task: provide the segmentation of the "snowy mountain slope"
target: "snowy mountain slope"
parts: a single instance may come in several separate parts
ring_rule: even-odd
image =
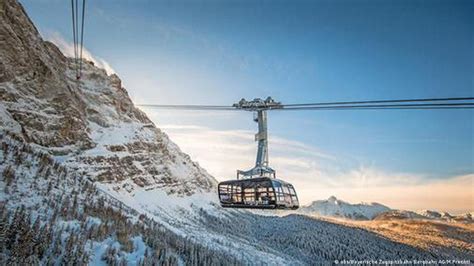
[[[390,210],[390,208],[381,204],[377,203],[369,203],[351,204],[338,199],[332,196],[326,200],[315,201],[308,205],[300,208],[299,211],[301,214],[333,217],[353,219],[360,220],[369,220],[374,218],[379,214]]]
[[[218,263],[237,264],[237,257],[211,249],[201,243],[197,243],[175,233],[97,189],[91,182],[60,164],[49,155],[37,150],[14,133],[0,133],[0,172],[3,176],[0,180],[0,265],[58,265],[69,264],[82,265],[87,264],[98,265],[123,264],[134,265],[140,263],[151,265],[155,263],[173,265],[180,264],[190,264],[198,260],[214,266]]]
[[[336,224],[298,215],[280,216],[265,216],[255,215],[251,212],[223,209],[213,204],[209,205],[192,195],[188,198],[179,198],[172,196],[160,195],[154,190],[139,196],[139,201],[125,193],[109,191],[115,197],[152,218],[158,221],[167,228],[194,241],[205,243],[208,247],[237,256],[243,261],[253,264],[276,264],[307,265],[315,262],[324,263],[351,258],[364,259],[369,259],[375,256],[381,259],[407,258],[436,258],[424,251],[401,244],[389,241],[364,230],[356,230]]]

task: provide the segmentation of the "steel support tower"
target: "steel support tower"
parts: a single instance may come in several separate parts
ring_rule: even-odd
[[[254,121],[258,123],[258,131],[255,135],[255,141],[257,141],[257,152],[255,165],[252,169],[245,171],[237,170],[237,179],[241,178],[268,177],[275,177],[275,171],[269,166],[268,153],[268,138],[267,115],[267,110],[274,109],[278,109],[282,108],[281,102],[275,102],[270,96],[264,100],[257,98],[251,101],[243,99],[232,106],[236,108],[244,110],[254,112]]]

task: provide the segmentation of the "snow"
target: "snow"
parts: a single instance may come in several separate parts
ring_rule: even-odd
[[[155,189],[149,190],[143,189],[135,191],[133,195],[128,193],[114,190],[114,186],[110,184],[102,184],[98,183],[96,187],[114,198],[130,207],[148,215],[177,233],[181,234],[184,233],[175,226],[182,222],[198,215],[197,210],[203,210],[216,215],[220,215],[220,213],[216,208],[218,201],[216,193],[212,192],[202,193],[196,193],[189,196],[181,196],[174,194],[169,194],[165,191],[161,189]]]
[[[89,122],[89,128],[91,132],[90,136],[92,140],[100,146],[115,145],[126,144],[133,140],[139,140],[151,142],[156,141],[156,136],[152,130],[147,127],[143,127],[143,123],[133,122],[125,122],[117,123],[112,126],[108,127],[103,127],[93,122]]]
[[[236,210],[230,210],[222,209],[218,203],[217,193],[213,192],[207,192],[195,193],[189,196],[181,196],[174,194],[168,194],[162,189],[143,190],[136,191],[134,195],[113,189],[113,185],[109,184],[98,184],[98,189],[139,212],[145,214],[161,224],[167,229],[172,231],[177,234],[202,244],[212,249],[224,251],[239,257],[245,254],[246,259],[250,261],[260,261],[275,265],[279,265],[288,264],[289,262],[279,256],[255,249],[255,244],[240,238],[237,239],[229,235],[223,235],[222,232],[214,232],[209,230],[203,222],[203,212],[207,217],[211,217],[216,220],[227,220],[235,214],[250,213]]]
[[[107,262],[102,259],[104,255],[109,247],[113,247],[121,253],[121,257],[125,258],[128,265],[138,265],[141,259],[143,259],[147,247],[142,237],[143,236],[135,236],[130,239],[133,243],[133,251],[129,253],[124,251],[120,249],[121,245],[115,240],[111,238],[107,238],[100,242],[89,242],[87,246],[90,247],[87,251],[91,252],[92,256],[91,255],[90,265],[107,265]]]
[[[92,248],[89,249],[88,252],[91,252],[92,256],[92,258],[90,262],[91,265],[107,265],[107,263],[106,262],[102,260],[102,256],[105,252],[109,245],[116,243],[116,242],[109,238],[108,238],[101,242],[92,242]]]
[[[70,231],[79,230],[81,226],[79,221],[77,220],[72,220],[64,221],[65,220],[58,222],[58,227],[65,229],[68,228],[69,230],[67,231]]]
[[[88,216],[86,220],[86,227],[89,228],[93,226],[98,226],[102,223],[101,219],[96,217]]]
[[[430,219],[440,219],[443,215],[440,213],[436,211],[428,210],[420,210],[422,211],[417,211],[418,214]]]
[[[140,259],[144,257],[146,246],[141,236],[136,236],[131,239],[132,243],[133,241],[134,251],[130,253],[127,253],[126,258],[126,262],[127,261],[129,265],[138,265]]]
[[[93,242],[86,246],[90,246],[92,243],[92,247],[88,251],[92,253],[92,257],[89,265],[107,265],[106,260],[105,262],[102,258],[106,252],[107,248],[111,247],[115,247],[123,256],[127,262],[128,265],[138,265],[141,259],[143,259],[146,249],[147,248],[143,240],[142,236],[136,236],[130,239],[133,243],[133,251],[129,253],[120,250],[120,244],[116,241],[114,239],[108,238],[101,242]]]
[[[300,208],[299,213],[320,216],[325,216],[342,218],[357,219],[372,219],[381,213],[385,212],[390,210],[390,208],[381,204],[377,203],[367,203],[351,204],[338,199],[332,196],[326,200],[313,201],[310,205],[306,206]]]

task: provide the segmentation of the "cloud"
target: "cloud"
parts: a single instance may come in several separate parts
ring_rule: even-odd
[[[425,175],[409,173],[396,173],[385,171],[374,166],[355,165],[347,162],[348,158],[340,157],[323,152],[316,148],[297,141],[287,139],[276,136],[270,136],[270,165],[277,170],[277,176],[292,183],[296,187],[301,203],[307,204],[314,200],[323,199],[333,195],[344,200],[353,202],[370,201],[383,203],[393,208],[413,210],[426,209],[433,209],[458,213],[472,210],[474,204],[473,199],[474,191],[473,187],[474,174],[463,176],[448,177],[444,179],[432,179]],[[158,125],[161,129],[187,153],[219,180],[224,180],[234,178],[236,169],[246,170],[251,168],[255,162],[256,144],[254,140],[255,132],[244,130],[218,130],[206,127],[193,125],[167,124]]]
[[[49,41],[55,44],[62,52],[65,56],[70,57],[74,57],[74,46],[73,42],[67,41],[60,33],[56,32],[46,32],[44,35],[45,40]],[[92,61],[96,66],[105,70],[108,75],[116,73],[116,72],[111,66],[108,62],[101,58],[93,55],[84,47],[83,50],[83,58],[87,60]]]

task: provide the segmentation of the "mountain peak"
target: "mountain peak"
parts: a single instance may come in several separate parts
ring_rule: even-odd
[[[361,220],[368,220],[372,219],[379,214],[390,210],[390,208],[381,204],[377,203],[365,204],[367,203],[351,204],[336,198],[335,196],[331,196],[326,200],[313,201],[310,205],[300,208],[300,212],[313,215],[334,217],[354,219]]]
[[[329,203],[330,202],[336,203],[337,199],[335,196],[330,196],[328,199]]]

